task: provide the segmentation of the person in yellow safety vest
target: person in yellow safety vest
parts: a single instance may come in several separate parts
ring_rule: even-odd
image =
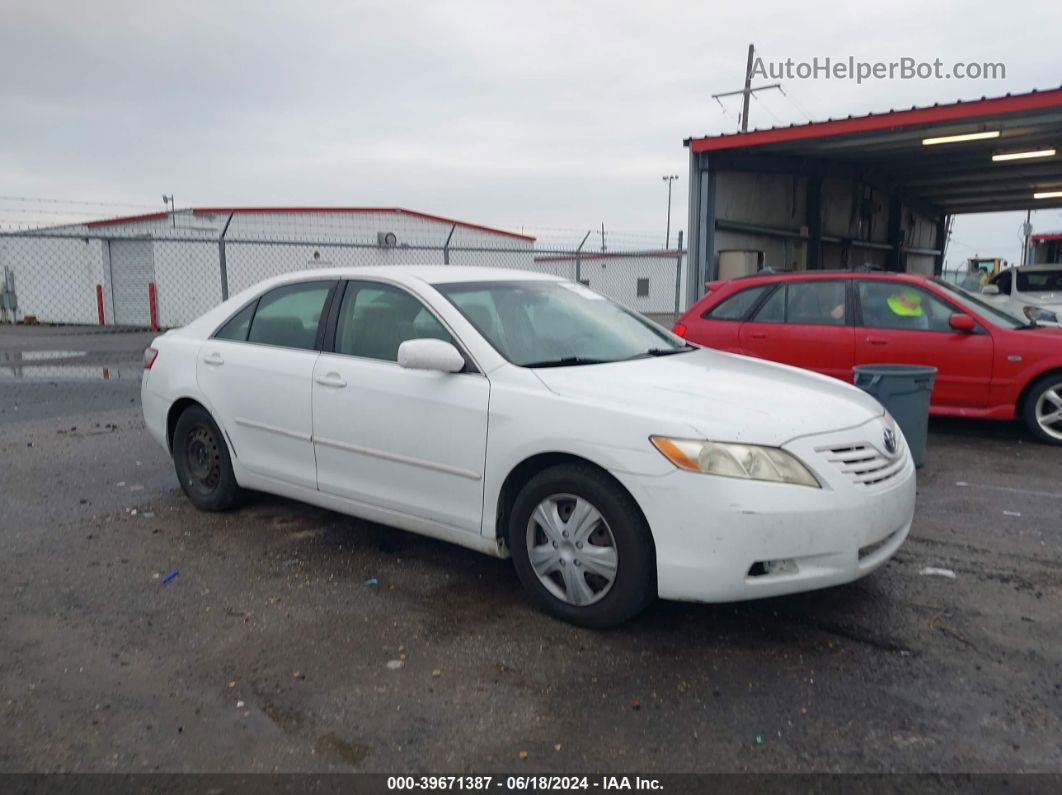
[[[887,305],[895,317],[902,319],[898,327],[902,328],[906,327],[923,329],[928,328],[928,319],[922,307],[922,296],[917,290],[909,289],[902,289],[887,298]]]

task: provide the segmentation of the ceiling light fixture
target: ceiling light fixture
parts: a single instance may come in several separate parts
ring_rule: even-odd
[[[922,145],[933,145],[949,143],[953,143],[994,138],[1000,137],[1000,130],[983,132],[962,134],[947,136],[926,138],[922,140]]]
[[[1023,159],[1054,156],[1057,151],[1053,148],[1046,148],[1044,149],[994,154],[991,159],[996,162]]]
[[[1062,198],[1062,189],[1057,191],[1039,192],[1033,194],[1033,199],[1045,199]]]

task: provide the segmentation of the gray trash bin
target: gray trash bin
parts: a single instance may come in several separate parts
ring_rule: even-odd
[[[875,364],[854,367],[854,384],[876,398],[889,412],[899,425],[906,439],[916,466],[923,466],[927,437],[928,415],[931,394],[937,369],[933,367],[896,364]]]

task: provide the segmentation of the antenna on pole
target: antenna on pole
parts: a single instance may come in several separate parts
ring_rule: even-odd
[[[718,102],[721,97],[743,95],[743,102],[740,120],[741,132],[747,132],[750,98],[754,92],[776,89],[781,90],[781,85],[778,83],[755,87],[751,86],[755,56],[754,44],[749,44],[744,89],[720,93],[711,95]]]

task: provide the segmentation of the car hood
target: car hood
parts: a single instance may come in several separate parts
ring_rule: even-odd
[[[656,414],[686,423],[706,438],[778,446],[797,437],[858,426],[883,413],[881,405],[866,393],[839,380],[785,365],[703,348],[694,352],[597,365],[538,369],[534,371],[550,391],[560,395],[624,406],[645,415]]]

